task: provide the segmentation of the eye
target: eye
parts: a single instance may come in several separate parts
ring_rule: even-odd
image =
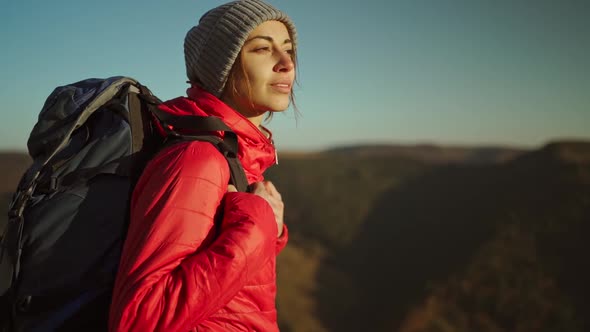
[[[291,48],[292,49],[284,49],[283,52],[287,53],[293,60],[295,56],[295,50]]]
[[[270,51],[270,47],[266,46],[261,46],[263,47],[258,47],[253,50],[258,53],[263,53],[269,51]]]

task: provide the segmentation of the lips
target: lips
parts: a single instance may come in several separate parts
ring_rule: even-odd
[[[292,82],[288,80],[282,80],[270,84],[272,88],[280,92],[285,93],[290,93],[291,89]]]
[[[272,86],[283,87],[290,88],[290,84],[286,83],[276,83],[271,85],[274,85]]]

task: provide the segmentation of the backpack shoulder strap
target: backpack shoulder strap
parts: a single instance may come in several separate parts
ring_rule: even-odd
[[[248,180],[242,165],[237,156],[237,137],[234,132],[225,131],[226,138],[222,139],[216,136],[210,135],[196,135],[194,136],[184,135],[168,137],[167,142],[161,147],[163,149],[181,142],[192,141],[205,141],[210,143],[216,147],[219,152],[223,155],[228,163],[230,174],[230,183],[234,185],[239,192],[247,192],[249,188]],[[236,141],[235,146],[231,146],[232,139],[229,143],[227,139],[228,134],[233,135]]]
[[[197,140],[211,142],[223,155],[228,163],[230,171],[230,180],[239,192],[244,192],[248,191],[248,181],[244,170],[238,158],[238,137],[231,129],[221,118],[213,116],[178,116],[162,111],[157,106],[162,102],[150,94],[146,87],[140,86],[141,93],[137,96],[145,102],[149,111],[162,125],[168,136],[165,143],[162,148],[175,144],[181,141]],[[223,131],[225,134],[223,139],[212,135],[188,135],[179,133],[177,129],[182,129],[194,132],[210,132]],[[174,130],[169,127],[170,125]]]

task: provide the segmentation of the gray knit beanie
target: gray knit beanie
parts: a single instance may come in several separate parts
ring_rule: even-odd
[[[214,8],[204,14],[200,19],[198,25],[189,30],[185,38],[184,47],[186,68],[188,79],[192,82],[196,82],[203,88],[217,97],[221,96],[227,81],[231,69],[247,37],[257,26],[266,21],[275,20],[284,23],[288,30],[295,50],[296,44],[296,32],[294,24],[286,14],[261,0],[238,0]]]

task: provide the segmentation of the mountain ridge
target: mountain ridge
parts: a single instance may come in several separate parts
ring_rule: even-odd
[[[429,146],[354,146],[319,152],[279,153],[280,164],[270,168],[265,177],[274,182],[286,202],[285,221],[289,225],[290,242],[278,258],[278,307],[281,331],[314,332],[359,330],[417,332],[440,331],[436,326],[459,332],[542,331],[587,331],[590,314],[590,270],[586,257],[590,245],[586,238],[590,230],[590,141],[556,141],[532,150],[505,148],[465,148]],[[21,173],[30,161],[25,154],[0,154],[1,175]],[[11,188],[3,191],[7,202]]]

